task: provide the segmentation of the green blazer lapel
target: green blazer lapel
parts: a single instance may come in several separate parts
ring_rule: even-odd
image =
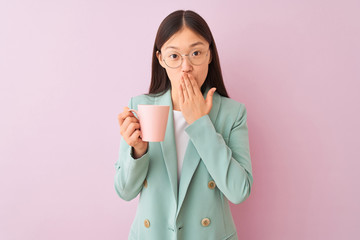
[[[200,161],[200,157],[196,149],[191,140],[189,140],[185,154],[184,159],[183,166],[181,171],[181,175],[179,187],[178,204],[177,215],[179,214],[181,207],[186,195],[187,190],[193,175]],[[215,92],[213,98],[213,103],[211,111],[208,115],[212,122],[215,123],[217,115],[219,110],[221,98],[220,95]],[[204,94],[205,98],[209,89],[207,89]]]
[[[177,154],[175,137],[174,130],[173,109],[171,97],[171,91],[169,90],[164,94],[155,98],[155,105],[166,105],[170,106],[168,120],[165,134],[165,138],[163,142],[160,142],[164,160],[174,195],[175,201],[177,203],[178,184],[177,175]]]

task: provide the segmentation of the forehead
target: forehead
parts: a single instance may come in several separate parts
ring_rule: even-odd
[[[195,43],[197,47],[198,46],[205,46],[205,47],[209,45],[207,41],[199,34],[186,27],[184,27],[173,35],[171,36],[169,40],[165,42],[166,43],[162,46],[162,50],[171,49],[180,49],[178,50],[193,48]]]

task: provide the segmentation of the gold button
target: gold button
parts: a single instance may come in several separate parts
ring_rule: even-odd
[[[145,227],[148,228],[150,227],[150,221],[147,219],[145,219],[144,224]]]
[[[202,226],[207,227],[210,223],[210,219],[208,218],[203,218],[201,222]]]
[[[211,189],[214,189],[216,185],[214,181],[209,181],[208,183],[208,187]]]
[[[145,179],[143,184],[146,189],[147,187],[148,183],[147,185],[147,180]]]

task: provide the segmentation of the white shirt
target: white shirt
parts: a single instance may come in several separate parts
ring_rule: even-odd
[[[178,174],[178,182],[179,184],[181,173],[181,171],[183,163],[185,153],[189,139],[188,135],[186,134],[185,129],[188,125],[181,111],[179,111],[173,110],[174,127],[176,146],[177,154]]]

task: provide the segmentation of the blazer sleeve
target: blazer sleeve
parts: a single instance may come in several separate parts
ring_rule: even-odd
[[[247,112],[244,104],[240,104],[240,108],[235,121],[232,126],[228,141],[228,143],[226,143],[222,135],[216,132],[216,130],[208,115],[206,115],[198,119],[186,128],[185,130],[189,136],[208,171],[219,189],[233,204],[238,204],[245,200],[250,195],[251,187],[253,182],[252,169],[250,155],[247,121]]]
[[[124,200],[129,201],[136,197],[142,189],[143,183],[147,174],[149,165],[149,150],[140,158],[134,159],[132,155],[132,148],[121,136],[119,155],[117,162],[115,164],[116,173],[115,176],[115,189],[118,195]],[[133,108],[132,103],[132,97],[129,102],[128,106],[131,110]]]

